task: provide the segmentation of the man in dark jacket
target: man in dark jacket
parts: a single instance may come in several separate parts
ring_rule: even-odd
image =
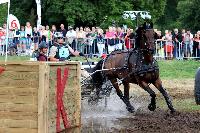
[[[183,35],[179,34],[178,29],[174,29],[174,33],[172,37],[173,43],[174,44],[173,55],[174,58],[180,58],[181,54],[181,44],[180,44],[182,41],[182,36]]]

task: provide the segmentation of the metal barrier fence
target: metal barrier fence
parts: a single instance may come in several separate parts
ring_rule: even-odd
[[[112,51],[119,49],[121,50],[133,48],[135,47],[135,40],[133,39],[115,39],[93,38],[64,38],[65,43],[72,47],[75,50],[82,52],[89,57],[101,57],[102,54],[108,54]],[[159,39],[155,41],[155,52],[154,57],[158,59],[173,59],[171,58],[182,59],[187,58],[200,59],[200,44],[199,42],[187,43],[180,42],[174,43],[176,42],[169,43],[168,41],[164,40],[159,40]],[[50,40],[45,39],[47,38],[36,37],[28,38],[22,37],[24,38],[15,37],[13,38],[9,38],[8,41],[8,54],[11,55],[15,55],[22,56],[27,55],[31,56],[32,52],[38,48],[38,44],[42,41],[46,41],[48,45],[48,51],[49,51],[51,47],[55,42],[57,38],[54,38]],[[5,55],[5,38],[0,38],[0,55],[3,56]]]
[[[174,58],[179,59],[189,59],[187,58],[196,59],[200,59],[200,42],[197,42],[193,41],[193,43],[176,42],[169,43],[169,42],[165,40],[161,40],[157,39],[155,43],[156,48],[154,57],[160,59],[170,59]]]

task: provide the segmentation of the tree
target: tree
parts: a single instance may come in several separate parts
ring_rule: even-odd
[[[11,1],[10,13],[16,16],[19,20],[22,25],[25,25],[27,21],[30,21],[32,25],[35,25],[36,23],[36,5],[35,0],[15,0]]]
[[[199,26],[200,18],[200,13],[199,15],[200,10],[199,5],[200,5],[200,1],[198,0],[183,0],[178,3],[177,9],[180,15],[179,17],[179,21],[181,21],[181,26],[184,28],[186,28],[196,31],[200,29],[200,24]]]
[[[181,0],[167,0],[166,3],[165,10],[164,8],[164,13],[156,22],[160,29],[161,28],[162,30],[169,29],[180,28],[180,21],[178,20],[179,16],[179,14],[177,10],[177,8],[178,2]]]
[[[136,22],[129,19],[125,20],[122,17],[123,11],[132,10],[130,11],[138,10],[142,10],[149,11],[152,16],[153,23],[162,15],[165,8],[166,0],[109,0],[42,0],[42,25],[50,24],[54,24],[59,25],[57,24],[64,23],[65,25],[84,26],[100,26],[106,28],[110,25],[114,24],[120,26],[124,24],[134,26]],[[22,25],[27,21],[31,21],[31,24],[34,25],[36,24],[37,15],[36,14],[36,5],[35,0],[15,0],[11,2],[11,11],[20,21]]]
[[[0,4],[0,27],[2,27],[3,23],[7,22],[6,21],[7,15],[7,4]]]

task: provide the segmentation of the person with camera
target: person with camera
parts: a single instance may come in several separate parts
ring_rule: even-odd
[[[65,44],[63,39],[63,35],[61,34],[59,34],[55,41],[54,46],[51,47],[49,55],[49,60],[52,61],[64,61],[69,60],[71,54],[75,56],[84,56],[84,54],[80,52],[73,50],[70,46]]]

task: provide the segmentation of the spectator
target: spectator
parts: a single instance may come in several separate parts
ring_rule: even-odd
[[[17,51],[17,48],[19,44],[20,30],[19,32],[18,28],[17,26],[14,30],[14,34],[13,45],[11,54],[14,55],[16,55]]]
[[[41,36],[41,40],[42,42],[46,42],[47,40],[47,32],[44,25],[43,27],[42,25],[42,29],[40,34]]]
[[[55,36],[56,38],[56,31],[57,33],[56,26],[54,25],[52,25],[52,28],[51,31],[53,39],[52,37],[53,40]]]
[[[37,50],[38,48],[38,46],[40,38],[40,33],[38,32],[36,27],[34,27],[33,30],[34,30],[33,33],[33,40],[34,46],[34,50]]]
[[[197,34],[195,34],[193,45],[193,57],[196,57],[198,59],[200,56],[200,48],[199,50],[200,46],[199,44],[200,42],[200,37],[198,31]]]
[[[54,39],[57,37],[56,33],[57,35],[57,30],[55,25],[52,25],[51,34],[52,32],[52,42],[50,46],[49,45],[49,49],[54,43]]]
[[[164,49],[163,38],[162,40],[163,36],[161,33],[162,32],[157,30],[156,34],[157,32],[157,36],[156,40],[157,38],[156,43],[156,48],[157,56],[163,58],[164,58]]]
[[[4,47],[5,41],[4,43],[5,39],[5,35],[3,31],[3,29],[4,28],[0,27],[0,55],[3,55],[4,53]]]
[[[174,29],[173,40],[174,47],[173,51],[173,55],[174,59],[176,57],[181,57],[181,44],[180,44],[182,41],[182,37],[180,33],[179,35],[178,29]]]
[[[78,49],[80,52],[84,52],[85,46],[85,44],[84,44],[86,40],[84,39],[86,39],[86,35],[84,31],[83,32],[83,27],[80,27],[80,31],[77,32],[77,45]]]
[[[13,49],[12,49],[14,46],[13,40],[14,36],[14,30],[13,29],[9,29],[8,32],[8,51],[10,54],[11,56],[13,53]]]
[[[190,57],[191,55],[191,48],[193,41],[193,36],[190,32],[190,30],[187,30],[187,33],[185,33],[183,43],[184,41],[183,49],[184,57]]]
[[[86,49],[86,53],[90,55],[89,56],[91,59],[93,55],[91,54],[95,52],[93,51],[92,53],[92,47],[93,49],[92,45],[93,47],[94,37],[93,39],[94,36],[89,27],[88,26],[85,30],[86,38],[86,45],[87,43]]]
[[[48,48],[47,44],[45,42],[41,42],[41,44],[39,46],[39,54],[37,58],[38,61],[48,61],[48,57],[46,56]]]
[[[76,38],[76,33],[73,28],[74,27],[70,26],[68,28],[69,30],[66,35],[66,41],[68,45],[69,43],[70,47],[71,47],[76,50],[77,49],[75,40]]]
[[[53,36],[54,37],[55,37],[57,30],[56,31],[56,27],[57,26],[53,25],[51,27],[51,32]]]
[[[166,55],[167,60],[168,59],[172,59],[173,55],[172,56],[173,50],[172,36],[172,34],[170,30],[168,31],[167,29],[166,32],[164,33],[166,33],[165,37],[166,43],[164,47]]]
[[[27,44],[29,48],[31,44],[31,39],[33,31],[32,32],[32,28],[30,22],[27,22],[25,28],[25,36],[27,39]]]
[[[47,24],[45,30],[46,28],[46,40],[48,47],[51,46],[52,36],[52,34],[50,30],[48,25]]]
[[[92,47],[92,53],[95,54],[96,54],[98,50],[97,46],[97,42],[96,38],[98,33],[96,32],[98,32],[98,28],[92,27],[91,35]]]
[[[102,56],[105,50],[105,42],[104,38],[103,31],[102,29],[98,29],[97,41],[97,45],[99,53],[99,57],[103,57]]]
[[[25,33],[26,35],[24,26],[21,26],[20,35],[20,43],[18,48],[18,52],[19,54],[27,52],[26,51],[26,42],[27,44],[26,37]]]
[[[133,29],[127,29],[127,33],[125,37],[125,45],[127,49],[135,48],[134,44],[135,40],[134,41],[135,36],[133,32]]]
[[[115,50],[115,45],[114,47],[115,43],[115,33],[113,27],[109,27],[108,33],[107,31],[105,37],[105,38],[107,41],[108,48],[108,52],[109,54],[113,51]]]
[[[84,56],[83,54],[77,51],[73,50],[70,46],[65,44],[63,39],[63,35],[59,35],[55,44],[53,44],[55,45],[51,47],[49,57],[50,61],[64,61],[69,59],[70,57],[70,53],[76,56],[78,55],[83,56]]]
[[[123,40],[122,42],[123,36],[124,36],[121,28],[119,27],[118,26],[116,33],[115,32],[116,40],[115,38],[116,45],[115,49],[119,49],[122,50],[122,46]]]
[[[30,22],[27,22],[25,28],[25,32],[26,42],[27,40],[26,45],[26,55],[31,55],[31,47],[32,41],[31,41],[33,30],[32,32],[32,28]]]
[[[61,24],[60,27],[61,28],[59,32],[62,32],[63,36],[64,37],[65,37],[67,32],[64,26],[64,24]]]

